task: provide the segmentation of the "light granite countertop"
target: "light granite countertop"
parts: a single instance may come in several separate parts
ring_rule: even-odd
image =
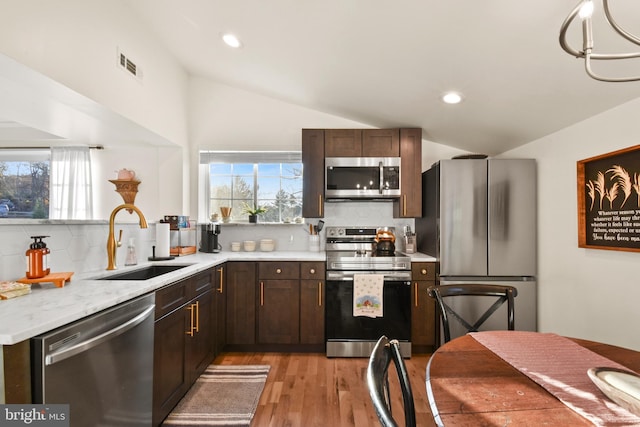
[[[44,333],[158,289],[169,284],[228,261],[325,261],[325,252],[297,252],[276,251],[272,252],[223,252],[215,254],[198,253],[168,261],[154,262],[153,264],[171,264],[188,265],[183,268],[148,280],[136,281],[98,280],[108,275],[135,270],[152,264],[148,262],[129,267],[122,267],[115,271],[98,271],[76,275],[62,287],[57,289],[52,283],[34,284],[30,294],[12,299],[0,301],[0,345],[11,345]],[[412,262],[434,262],[435,258],[422,254],[410,254]]]

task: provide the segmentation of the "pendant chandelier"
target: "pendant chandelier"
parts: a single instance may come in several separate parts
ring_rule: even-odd
[[[595,0],[582,0],[571,12],[567,17],[561,26],[559,39],[561,47],[569,54],[578,58],[584,58],[585,62],[585,69],[588,75],[594,79],[606,82],[623,82],[636,81],[640,80],[640,75],[627,77],[609,77],[598,75],[592,70],[591,63],[592,60],[620,60],[636,58],[640,58],[640,52],[630,53],[618,53],[602,54],[593,52],[594,46],[594,40],[592,24],[592,18]],[[601,0],[602,4],[602,9],[607,22],[616,33],[633,44],[640,46],[640,38],[633,35],[619,26],[613,18],[609,8],[609,0]],[[571,24],[577,16],[582,20],[582,37],[583,43],[582,50],[577,50],[568,45],[566,38],[566,32]]]

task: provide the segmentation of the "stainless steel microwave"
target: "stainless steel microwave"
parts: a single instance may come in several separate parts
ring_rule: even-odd
[[[401,196],[400,178],[400,157],[385,158],[363,157],[326,157],[325,162],[325,196],[326,200],[337,199],[364,199],[397,198]]]

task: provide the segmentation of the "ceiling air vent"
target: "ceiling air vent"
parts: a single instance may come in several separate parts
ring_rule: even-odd
[[[142,73],[140,69],[135,62],[134,62],[128,57],[123,53],[119,51],[118,54],[118,65],[122,70],[127,72],[134,77],[140,81],[142,77]]]

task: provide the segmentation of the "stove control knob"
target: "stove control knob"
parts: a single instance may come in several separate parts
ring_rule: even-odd
[[[345,232],[344,229],[339,229],[338,232],[339,235],[344,235]]]

